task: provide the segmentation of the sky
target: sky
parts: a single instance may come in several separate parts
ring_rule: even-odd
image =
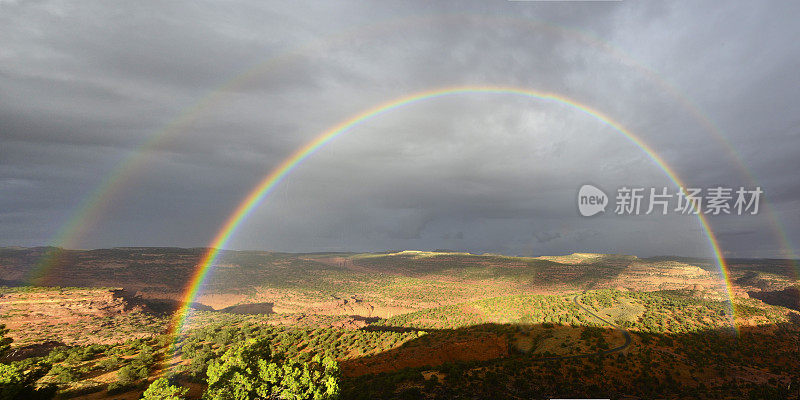
[[[707,216],[724,254],[733,257],[788,257],[800,242],[800,75],[800,4],[793,2],[635,2],[451,2],[87,1],[77,2],[0,0],[0,246],[63,245],[74,249],[131,246],[205,247],[248,192],[288,155],[332,127],[371,108],[419,92],[457,86],[499,86],[552,93],[598,111],[627,129],[656,152],[688,187],[762,188],[759,214]],[[604,122],[569,105],[508,94],[464,93],[416,102],[375,117],[341,135],[302,163],[248,216],[227,244],[228,248],[288,251],[374,251],[416,249],[446,249],[528,256],[591,252],[655,255],[711,256],[709,241],[696,216],[676,214],[620,215],[613,211],[621,187],[677,191],[677,186],[646,152]],[[583,217],[577,207],[577,190],[586,183],[604,190],[611,204],[599,215]],[[102,192],[106,181],[116,189]]]

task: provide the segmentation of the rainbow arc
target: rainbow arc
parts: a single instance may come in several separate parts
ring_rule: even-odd
[[[196,300],[220,253],[227,245],[238,228],[258,205],[265,199],[282,180],[318,150],[363,123],[392,111],[415,103],[453,95],[476,94],[518,96],[540,101],[552,102],[568,106],[575,110],[595,118],[630,141],[650,157],[677,187],[685,187],[684,183],[670,166],[647,144],[639,137],[606,115],[588,106],[559,95],[514,87],[488,86],[461,86],[431,90],[413,94],[381,104],[360,113],[328,129],[297,150],[272,170],[254,187],[229,216],[213,238],[201,260],[185,291],[181,307],[173,318],[170,331],[177,340],[188,317],[191,304]],[[729,299],[733,299],[727,268],[716,238],[703,213],[698,213],[697,217],[706,235],[724,281]],[[729,314],[733,328],[737,332],[731,303]]]

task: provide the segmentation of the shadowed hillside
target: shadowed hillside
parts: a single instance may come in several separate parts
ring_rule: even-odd
[[[362,399],[375,398],[398,399],[422,398],[433,399],[470,399],[623,398],[636,399],[659,398],[721,398],[800,399],[800,375],[794,367],[800,356],[797,346],[797,325],[760,326],[743,329],[740,337],[733,336],[729,330],[707,330],[683,334],[632,333],[632,344],[621,350],[601,355],[602,351],[623,342],[610,329],[577,327],[558,325],[486,325],[456,330],[433,331],[387,352],[343,363],[346,373],[359,375],[345,381],[345,398]],[[533,350],[524,351],[507,340],[536,331]],[[567,337],[585,346],[586,350],[575,352],[571,345],[553,348],[546,344],[555,338],[566,344]],[[360,374],[373,368],[378,374]],[[448,353],[456,347],[468,351]],[[487,335],[496,339],[479,340]]]

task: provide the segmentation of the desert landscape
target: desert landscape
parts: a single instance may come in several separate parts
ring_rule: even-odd
[[[198,263],[203,249],[120,248],[84,251],[49,248],[7,248],[0,250],[0,274],[10,278],[0,294],[0,320],[12,340],[3,361],[37,377],[30,384],[40,392],[50,390],[62,398],[138,398],[153,380],[165,376],[196,399],[206,390],[208,363],[249,339],[266,338],[271,353],[306,361],[323,354],[338,362],[339,389],[344,398],[486,398],[502,391],[504,398],[609,396],[616,398],[678,397],[739,398],[752,395],[792,397],[800,376],[794,367],[800,358],[800,313],[792,260],[735,260],[730,264],[732,302],[711,261],[578,253],[563,256],[525,257],[422,251],[387,253],[324,253],[224,252],[190,312],[185,329],[174,339],[168,327],[194,263]],[[35,286],[8,283],[23,279],[33,260],[44,257],[54,263],[47,281]]]

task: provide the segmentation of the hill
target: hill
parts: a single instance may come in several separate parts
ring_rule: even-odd
[[[666,260],[650,261],[628,256],[578,253],[559,257],[514,257],[461,253],[409,251],[393,253],[325,253],[295,254],[268,252],[223,251],[197,300],[198,306],[219,309],[247,304],[270,304],[274,312],[349,315],[386,317],[415,310],[508,294],[548,294],[599,288],[624,288],[630,290],[660,290],[689,288],[724,295],[718,276],[701,268],[681,262]],[[92,250],[63,250],[51,248],[11,249],[0,249],[0,274],[10,281],[22,281],[38,268],[42,273],[32,281],[45,286],[100,287],[120,287],[145,299],[161,302],[161,307],[179,300],[203,253],[203,249],[147,248],[123,248]],[[42,262],[50,265],[44,268],[38,267]]]

